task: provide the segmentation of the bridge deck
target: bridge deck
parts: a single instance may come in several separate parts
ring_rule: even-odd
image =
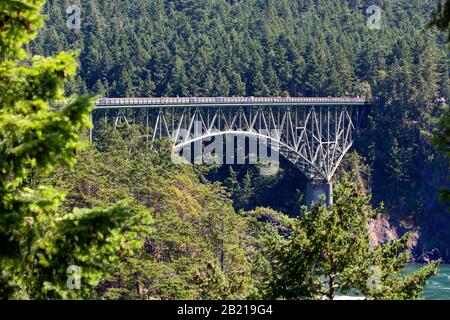
[[[144,108],[179,107],[199,107],[228,106],[286,106],[305,105],[309,106],[320,105],[353,106],[363,105],[367,104],[366,99],[358,97],[184,97],[170,98],[162,97],[160,98],[105,98],[99,99],[96,103],[96,109],[117,108]]]

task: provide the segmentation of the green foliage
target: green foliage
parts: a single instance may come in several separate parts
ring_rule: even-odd
[[[333,4],[320,1],[258,1],[254,0],[231,2],[225,0],[205,1],[193,10],[194,3],[182,5],[160,0],[139,0],[125,3],[81,0],[80,5],[83,15],[80,34],[66,28],[64,14],[65,2],[61,0],[49,0],[46,9],[48,14],[47,29],[34,43],[32,49],[38,52],[54,53],[55,48],[65,47],[83,49],[80,58],[82,66],[81,80],[90,92],[97,88],[99,81],[105,85],[107,96],[122,96],[132,92],[136,95],[146,95],[147,79],[153,83],[154,89],[149,91],[155,96],[176,95],[280,95],[285,92],[291,95],[369,95],[370,91],[377,91],[376,73],[385,67],[391,68],[399,61],[404,60],[403,52],[393,50],[398,41],[437,42],[432,37],[422,33],[410,33],[411,39],[405,39],[405,31],[422,29],[429,14],[430,0],[416,0],[413,11],[407,0],[392,0],[382,5],[384,19],[392,22],[384,32],[376,34],[366,27],[367,17],[363,12],[361,3],[341,0]],[[408,20],[401,11],[408,11]]]
[[[433,143],[439,151],[443,153],[447,158],[450,166],[450,109],[448,105],[445,105],[443,109],[444,109],[443,114],[439,123],[440,129],[435,132],[433,139]],[[450,201],[450,190],[446,189],[441,189],[441,200],[446,201]]]
[[[377,33],[366,28],[359,1],[186,1],[138,0],[129,2],[80,0],[83,16],[81,33],[66,28],[65,0],[49,0],[44,10],[48,15],[46,27],[28,49],[44,56],[66,49],[80,49],[80,74],[75,77],[76,53],[60,53],[53,58],[29,57],[26,48],[42,24],[42,0],[9,0],[0,2],[0,218],[0,298],[206,299],[277,298],[333,298],[336,292],[361,291],[368,299],[417,299],[427,278],[437,269],[434,263],[409,276],[401,274],[411,255],[406,250],[409,237],[370,249],[366,221],[378,211],[370,208],[367,182],[371,172],[355,154],[346,159],[348,166],[358,169],[356,178],[340,173],[344,181],[336,188],[335,204],[329,208],[318,206],[294,220],[270,209],[258,208],[253,211],[236,213],[225,189],[220,184],[206,182],[198,168],[179,167],[169,162],[169,145],[161,141],[161,155],[150,152],[137,127],[120,132],[109,129],[99,130],[93,145],[80,152],[92,102],[91,97],[65,97],[64,85],[69,93],[94,92],[105,96],[228,95],[362,95],[375,100],[359,151],[373,168],[375,202],[384,199],[393,217],[417,219],[427,234],[442,238],[446,223],[427,224],[429,214],[440,211],[439,205],[421,206],[430,201],[448,168],[428,143],[440,109],[435,97],[449,98],[448,65],[442,39],[433,33],[422,33],[430,0],[417,0],[412,11],[408,0],[386,1],[383,11],[390,26]],[[231,172],[227,184],[237,208],[251,209],[264,197],[271,206],[284,189],[265,196],[261,186],[274,185],[283,177],[263,178],[248,172]],[[68,290],[66,284],[68,265],[81,266],[81,290]],[[446,153],[447,136],[434,138]],[[438,28],[447,21],[444,14],[437,14]]]
[[[388,0],[381,3],[383,22],[381,30],[370,30],[367,26],[367,3],[360,1],[305,1],[248,0],[244,1],[205,0],[200,3],[152,0],[119,1],[79,0],[82,13],[81,30],[76,32],[66,27],[65,0],[48,0],[45,9],[47,15],[46,28],[30,46],[31,51],[43,54],[54,54],[62,48],[80,49],[80,74],[66,85],[69,92],[92,92],[111,97],[130,96],[288,95],[297,96],[359,95],[374,99],[369,111],[369,125],[359,132],[355,147],[371,167],[373,175],[371,186],[374,203],[384,202],[386,211],[394,221],[405,221],[420,226],[423,234],[420,245],[427,248],[438,247],[442,253],[446,252],[450,219],[443,205],[436,201],[440,186],[444,185],[448,166],[429,141],[438,120],[440,108],[437,98],[450,99],[450,80],[447,48],[444,35],[435,30],[425,31],[435,0]],[[257,187],[266,185],[253,183],[253,198],[238,200],[244,209],[253,209],[256,204],[273,207],[295,215],[302,190],[299,184],[300,174],[290,170],[296,177],[290,184],[280,175],[280,184],[265,194]],[[288,198],[292,198],[288,206],[280,202]],[[246,173],[238,172],[238,179],[242,180]]]
[[[348,175],[336,186],[334,193],[334,202],[330,207],[316,206],[295,220],[292,231],[287,239],[273,243],[271,251],[273,270],[273,275],[270,285],[269,297],[291,299],[334,299],[336,293],[344,294],[357,290],[369,299],[418,299],[427,278],[436,272],[437,263],[427,266],[413,274],[403,277],[399,275],[411,258],[408,248],[408,235],[400,240],[371,248],[369,244],[368,219],[378,216],[378,210],[373,210],[369,203],[370,197],[353,182],[354,178]],[[381,270],[377,274],[372,270]]]
[[[447,0],[444,5],[441,1],[439,1],[437,10],[431,15],[433,15],[433,19],[431,23],[430,22],[430,26],[434,26],[438,28],[439,30],[444,31],[448,29],[448,36],[447,41],[450,42],[450,28],[449,30],[450,24],[450,1],[448,0]]]
[[[250,223],[247,231],[250,236],[245,244],[251,249],[252,254],[250,258],[252,269],[252,276],[255,281],[253,290],[248,297],[251,299],[262,299],[270,296],[270,283],[275,271],[272,266],[271,255],[271,248],[275,245],[284,242],[284,240],[291,232],[293,225],[293,219],[284,214],[268,208],[259,207],[254,210],[243,213]]]
[[[137,243],[132,242],[139,224],[151,222],[145,211],[130,210],[125,204],[105,210],[97,209],[75,209],[71,211],[60,211],[59,207],[65,195],[53,188],[30,183],[34,174],[45,174],[51,172],[55,165],[65,165],[73,169],[77,151],[82,145],[83,130],[89,127],[88,114],[92,107],[92,99],[88,97],[73,97],[68,101],[64,95],[64,83],[74,76],[76,68],[75,53],[62,53],[53,58],[46,58],[39,56],[29,57],[23,48],[35,35],[37,30],[43,23],[43,18],[40,14],[44,1],[8,0],[0,3],[0,239],[0,298],[28,298],[37,299],[86,297],[91,290],[90,284],[102,274],[106,262],[116,260],[121,243],[128,243],[131,250]],[[70,290],[66,284],[68,277],[66,270],[72,264],[82,268],[81,281],[83,285],[79,290]],[[68,102],[62,107],[58,107],[63,101]]]
[[[435,261],[426,265],[415,272],[410,274],[405,274],[404,269],[406,264],[411,262],[411,252],[406,248],[410,248],[411,234],[406,234],[400,239],[392,242],[377,246],[371,254],[370,260],[373,264],[367,270],[366,277],[362,277],[367,280],[362,285],[361,291],[364,295],[373,299],[382,300],[409,300],[422,298],[423,288],[427,279],[432,276],[437,274],[437,268],[441,261]]]
[[[247,231],[256,221],[236,213],[233,208],[228,194],[220,184],[207,182],[195,167],[174,165],[170,160],[170,146],[161,141],[161,152],[158,154],[148,150],[148,146],[140,134],[140,129],[132,127],[116,130],[109,128],[100,129],[95,136],[94,145],[80,153],[76,172],[59,167],[46,181],[69,191],[62,205],[67,208],[78,207],[109,206],[117,201],[127,199],[130,206],[138,208],[142,206],[151,210],[154,231],[150,234],[138,234],[138,239],[145,244],[137,251],[129,254],[124,252],[119,262],[108,264],[109,272],[98,285],[96,298],[111,299],[238,299],[247,297],[253,292],[256,279],[253,273],[251,261],[257,244]]]
[[[443,114],[440,120],[440,130],[435,132],[433,139],[433,143],[439,151],[443,152],[447,159],[450,159],[450,110],[448,105],[445,105],[443,109]],[[448,0],[443,6],[441,2],[439,2],[437,11],[433,15],[433,20],[430,25],[432,26],[436,26],[439,30],[444,31],[448,29],[448,35],[447,42],[450,42],[450,1]],[[450,201],[450,190],[442,189],[441,192],[441,199],[444,201]]]
[[[36,31],[42,26],[43,22],[42,16],[38,15],[41,9],[44,1],[22,0],[24,1],[5,1],[0,4],[1,38],[0,51],[0,62],[12,64],[17,59],[23,59],[26,55],[23,45],[26,44],[36,36]]]

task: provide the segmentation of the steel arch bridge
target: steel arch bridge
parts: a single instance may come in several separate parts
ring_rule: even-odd
[[[220,135],[238,135],[260,137],[279,143],[279,153],[301,170],[310,181],[307,194],[307,204],[316,199],[321,192],[326,194],[328,204],[332,203],[331,194],[331,180],[343,158],[353,144],[355,131],[357,130],[361,114],[367,104],[365,99],[357,97],[318,97],[314,98],[294,97],[189,97],[185,98],[105,98],[98,100],[92,113],[94,128],[101,120],[117,126],[120,122],[127,125],[140,124],[152,145],[159,139],[171,139],[173,149],[179,149],[194,142]]]

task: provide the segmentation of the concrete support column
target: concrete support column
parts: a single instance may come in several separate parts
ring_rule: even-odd
[[[92,125],[91,129],[90,127],[89,130],[89,141],[92,145],[93,139],[93,126],[94,128],[93,116],[91,112],[89,115],[89,120]]]
[[[324,180],[313,180],[307,184],[306,201],[307,207],[310,208],[313,203],[317,204],[320,203],[324,204],[328,207],[333,203],[332,194],[332,183],[328,181]],[[321,194],[325,195],[325,202],[319,199]]]

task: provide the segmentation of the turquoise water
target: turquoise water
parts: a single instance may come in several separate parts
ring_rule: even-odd
[[[424,290],[424,295],[426,300],[450,300],[450,265],[446,264],[439,267],[439,271],[438,275],[432,277],[428,280]],[[406,269],[407,272],[412,272],[416,270],[423,265],[417,264],[413,265],[409,265]]]
[[[435,276],[433,276],[428,280],[424,289],[424,296],[425,300],[450,300],[450,264],[440,265],[438,274]],[[365,298],[351,293],[348,295],[339,295],[335,298],[338,300],[362,300]],[[419,264],[411,264],[406,267],[405,271],[406,275],[415,271],[425,265]]]

